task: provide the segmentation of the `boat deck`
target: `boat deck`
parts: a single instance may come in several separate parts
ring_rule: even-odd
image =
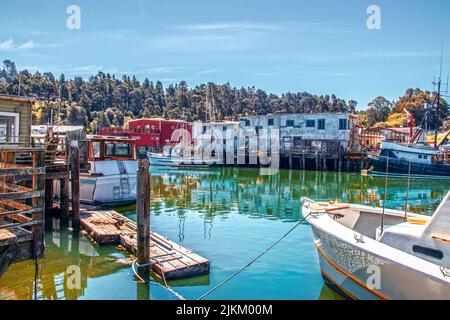
[[[210,269],[210,261],[196,254],[189,249],[185,248],[154,232],[151,232],[150,243],[150,263],[151,269],[165,280],[182,279],[208,274]],[[135,222],[114,211],[83,211],[80,216],[81,225],[98,244],[103,245],[120,244],[130,252],[135,255],[137,250],[137,226]]]

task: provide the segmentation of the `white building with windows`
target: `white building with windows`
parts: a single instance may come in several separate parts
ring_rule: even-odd
[[[223,156],[224,163],[232,164],[232,160],[234,163],[234,158],[238,148],[239,136],[239,122],[229,121],[225,121],[221,122],[194,122],[192,128],[192,139],[194,144],[194,148],[196,151],[201,150],[204,156],[209,154],[212,152],[211,158],[216,158],[219,156]],[[220,152],[217,155],[216,152]]]
[[[266,135],[270,135],[272,131],[277,131],[279,136],[279,140],[281,151],[288,151],[292,149],[313,149],[322,150],[333,147],[344,150],[351,146],[351,132],[358,122],[358,116],[346,113],[304,113],[302,114],[289,114],[242,116],[240,119],[240,124],[241,136],[251,137],[247,140],[251,148],[260,149],[259,143],[262,138],[261,134]],[[340,150],[329,150],[332,151],[342,151]]]

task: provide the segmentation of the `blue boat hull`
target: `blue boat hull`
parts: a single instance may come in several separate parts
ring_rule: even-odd
[[[369,160],[369,167],[371,167],[371,172],[383,174],[387,173],[386,172],[386,166],[389,158],[389,163],[388,174],[405,175],[411,174],[413,176],[432,176],[444,178],[450,178],[450,165],[445,164],[442,162],[438,162],[434,164],[426,164],[411,162],[411,170],[409,173],[409,168],[410,162],[406,160],[389,157],[378,155],[368,154],[367,156]]]

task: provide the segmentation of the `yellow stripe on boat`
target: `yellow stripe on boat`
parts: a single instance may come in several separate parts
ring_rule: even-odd
[[[419,218],[415,217],[413,218],[409,217],[411,218],[407,218],[407,222],[413,224],[424,225],[428,224],[429,220],[429,218]]]

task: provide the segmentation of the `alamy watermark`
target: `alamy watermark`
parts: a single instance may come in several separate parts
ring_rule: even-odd
[[[235,127],[229,126],[225,123],[215,126],[205,123],[197,122],[193,124],[192,130],[194,138],[189,130],[183,129],[178,129],[173,132],[171,141],[177,143],[172,147],[171,156],[175,160],[183,164],[194,164],[236,165],[252,165],[261,167],[261,175],[272,175],[277,173],[280,166],[280,137],[278,129],[260,129],[257,131],[253,129],[240,130]]]
[[[370,274],[366,282],[366,284],[369,289],[376,290],[380,290],[381,288],[381,270],[379,266],[375,265],[370,265],[367,269],[367,274]]]
[[[81,288],[81,270],[79,266],[75,265],[69,265],[67,268],[66,273],[67,277],[66,284],[67,289],[72,290],[80,290]]]
[[[381,10],[380,6],[376,5],[370,5],[367,9],[367,13],[369,16],[366,23],[368,29],[371,30],[380,30],[381,28]]]
[[[77,5],[71,5],[67,7],[66,12],[69,16],[67,17],[66,24],[67,29],[72,30],[77,30],[81,29],[81,10],[79,6]]]

